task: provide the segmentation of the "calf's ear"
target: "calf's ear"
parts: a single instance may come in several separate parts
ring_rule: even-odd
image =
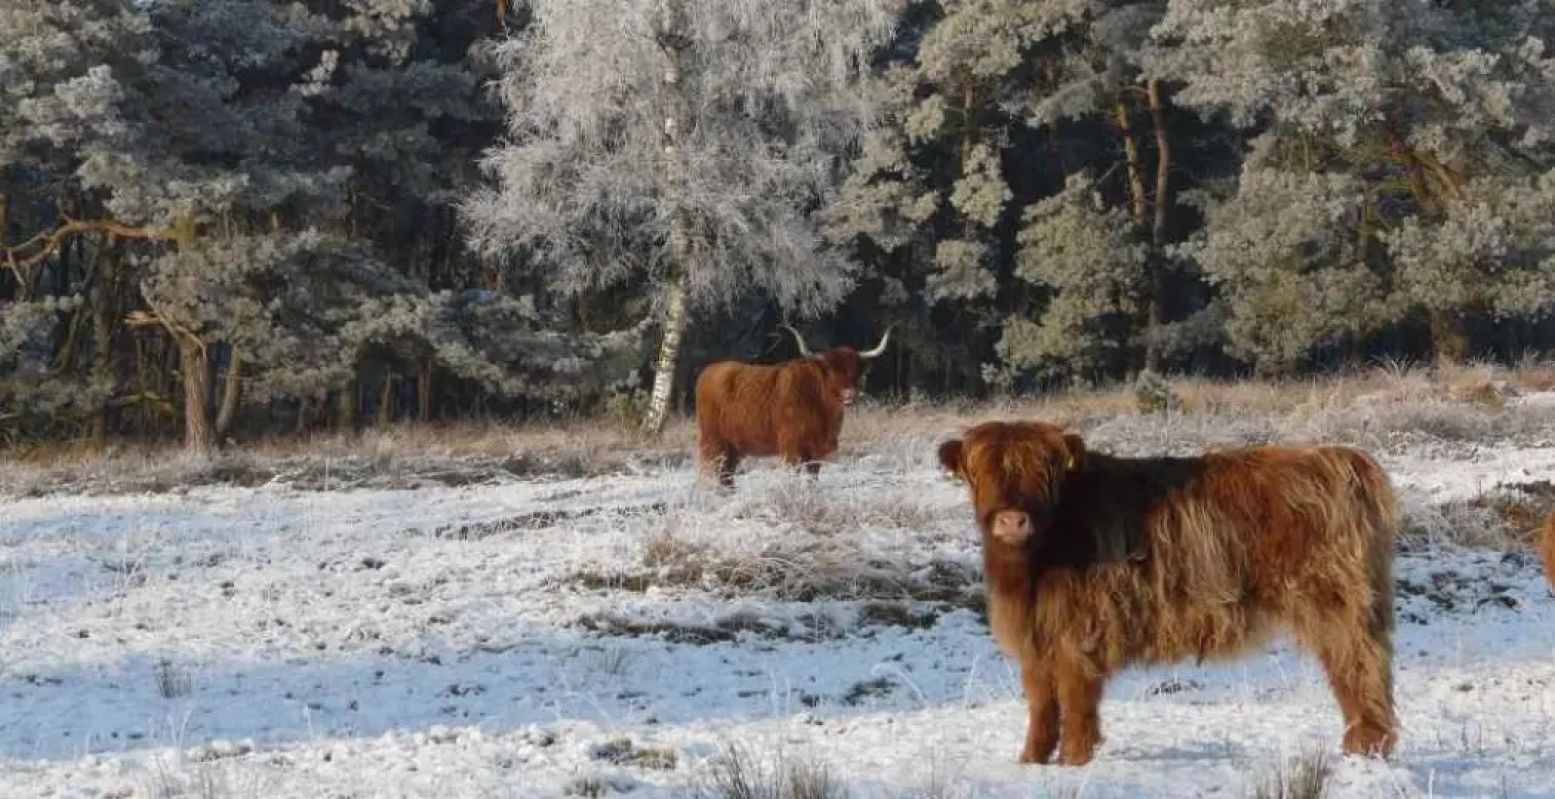
[[[964,451],[963,442],[957,438],[943,442],[939,447],[938,452],[939,463],[944,470],[958,476],[962,474],[963,457]]]
[[[1076,470],[1083,466],[1086,453],[1085,443],[1079,435],[1067,432],[1064,436],[1064,442],[1067,455],[1065,468],[1069,470]]]

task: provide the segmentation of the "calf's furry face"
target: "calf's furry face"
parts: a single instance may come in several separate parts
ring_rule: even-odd
[[[976,515],[986,544],[1022,549],[1038,545],[1050,530],[1066,475],[1081,467],[1085,454],[1084,442],[1078,435],[1066,433],[1058,426],[1034,422],[988,422],[969,429],[962,439],[947,440],[940,445],[938,455],[942,467],[968,483]]]

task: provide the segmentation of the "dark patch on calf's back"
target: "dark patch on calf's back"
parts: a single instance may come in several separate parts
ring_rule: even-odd
[[[1148,552],[1148,522],[1153,512],[1203,475],[1205,463],[1203,458],[1164,458],[1128,459],[1093,453],[1087,456],[1084,466],[1065,480],[1055,518],[1055,533],[1048,538],[1047,561],[1077,566],[1145,559]]]

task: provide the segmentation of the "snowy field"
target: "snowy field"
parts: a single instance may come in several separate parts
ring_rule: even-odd
[[[3,796],[689,796],[711,781],[717,756],[738,745],[757,769],[800,763],[827,770],[854,797],[1035,797],[1250,796],[1281,767],[1312,752],[1332,752],[1329,797],[1555,797],[1555,606],[1534,558],[1522,547],[1463,546],[1460,526],[1488,523],[1473,501],[1503,483],[1525,483],[1555,476],[1555,404],[1527,398],[1513,436],[1478,443],[1426,434],[1376,440],[1404,500],[1411,532],[1398,560],[1397,696],[1403,730],[1392,762],[1339,758],[1340,716],[1315,661],[1280,644],[1235,663],[1132,671],[1112,681],[1101,710],[1106,741],[1095,763],[1079,769],[1016,766],[1025,720],[1016,672],[996,651],[982,622],[978,549],[963,489],[936,473],[933,444],[956,427],[855,441],[815,484],[758,461],[731,496],[697,489],[688,465],[650,466],[591,477],[488,475],[474,482],[429,480],[399,488],[299,487],[281,479],[257,487],[205,486],[154,493],[74,492],[0,498],[0,788]],[[1115,451],[1190,451],[1223,430],[1212,422],[1181,421],[1137,435],[1102,419],[1092,446]]]

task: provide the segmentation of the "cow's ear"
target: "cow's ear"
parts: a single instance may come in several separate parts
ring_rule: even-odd
[[[964,449],[963,442],[957,438],[943,442],[939,447],[938,456],[940,464],[945,471],[957,476],[961,476],[962,472]]]
[[[1084,441],[1079,435],[1072,433],[1065,433],[1064,438],[1066,457],[1065,468],[1072,471],[1080,469],[1084,464],[1086,453],[1086,447]]]

